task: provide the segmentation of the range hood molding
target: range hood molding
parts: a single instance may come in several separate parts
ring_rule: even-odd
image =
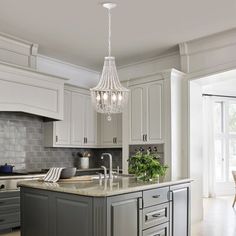
[[[30,69],[26,69],[22,67],[9,65],[10,64],[0,63],[0,112],[22,112],[37,115],[43,117],[45,121],[52,120],[63,120],[64,100],[64,85],[67,79],[53,76],[48,74],[40,73]]]

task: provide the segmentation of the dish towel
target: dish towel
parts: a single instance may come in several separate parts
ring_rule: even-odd
[[[50,168],[46,175],[43,179],[43,181],[48,182],[53,182],[53,183],[57,182],[60,178],[61,173],[64,168]]]

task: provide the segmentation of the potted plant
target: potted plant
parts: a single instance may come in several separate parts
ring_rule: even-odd
[[[134,175],[138,178],[145,181],[150,181],[155,180],[159,178],[159,176],[165,176],[168,166],[166,165],[161,164],[158,159],[158,154],[156,153],[152,153],[148,151],[144,153],[145,152],[138,151],[136,154],[128,159],[129,165],[129,173]]]

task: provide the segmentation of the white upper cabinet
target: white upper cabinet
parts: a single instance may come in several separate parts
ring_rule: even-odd
[[[96,146],[97,142],[97,112],[93,109],[88,91],[71,86],[66,86],[64,97],[65,100],[64,105],[64,120],[57,122],[48,122],[44,123],[45,146],[62,147],[91,147]]]
[[[71,129],[70,127],[71,133],[71,145],[80,146],[82,146],[84,142],[84,137],[83,133],[84,125],[84,113],[83,113],[85,105],[84,102],[84,95],[80,93],[74,92],[72,92],[71,111]]]
[[[162,133],[163,125],[162,118],[164,113],[163,110],[163,84],[162,80],[157,82],[147,84],[147,112],[146,111],[147,117],[147,136],[146,138],[149,143],[157,143],[163,140],[163,131]]]
[[[91,97],[89,95],[85,95],[84,98],[84,106],[85,104],[84,113],[84,142],[85,146],[92,146],[97,144],[97,114],[95,110],[92,105],[91,101]]]
[[[160,143],[163,142],[163,118],[162,120],[163,114],[163,81],[157,81],[148,83],[130,86],[131,91],[130,98],[130,107],[129,111],[130,111],[129,115],[130,119],[130,144],[156,143]]]
[[[64,92],[64,120],[62,121],[55,122],[55,126],[56,144],[61,145],[69,145],[70,143],[70,129],[71,111],[71,92],[66,90]]]
[[[122,114],[112,114],[112,120],[110,121],[108,121],[106,115],[102,114],[101,115],[101,143],[100,145],[104,147],[121,147],[122,143]]]
[[[130,95],[130,142],[136,144],[140,143],[144,141],[144,135],[146,132],[146,117],[145,115],[146,111],[146,107],[145,105],[146,101],[145,97],[146,91],[145,85],[138,85],[136,86],[130,87],[131,90]]]

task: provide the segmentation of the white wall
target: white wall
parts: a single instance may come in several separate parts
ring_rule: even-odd
[[[236,96],[236,78],[229,81],[224,81],[224,76],[222,79],[223,81],[203,86],[203,93],[217,95],[234,96]]]
[[[85,88],[90,88],[94,86],[98,83],[99,77],[99,73],[96,71],[74,65],[61,61],[51,58],[40,55],[38,55],[37,58],[37,71],[46,73],[62,77],[67,78],[70,80],[66,83],[70,84]]]

